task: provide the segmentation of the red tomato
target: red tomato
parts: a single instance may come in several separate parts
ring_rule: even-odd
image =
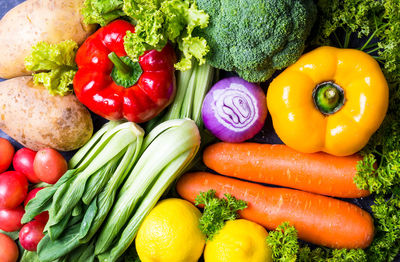
[[[0,208],[5,209],[14,209],[24,201],[27,195],[28,189],[28,181],[24,175],[17,171],[9,171],[4,173],[0,174]]]
[[[11,164],[14,153],[14,148],[11,143],[7,140],[3,138],[0,138],[0,173],[1,173],[7,170]]]
[[[30,182],[35,184],[41,182],[37,177],[34,172],[33,163],[37,152],[32,150],[28,148],[22,148],[15,153],[13,160],[13,166],[15,170],[20,172],[25,175]]]
[[[24,206],[26,206],[28,202],[36,196],[37,192],[45,188],[43,187],[39,188],[36,188],[30,191],[27,196],[24,202]],[[45,224],[46,224],[49,218],[49,216],[48,211],[45,211],[35,217],[34,219]]]
[[[22,205],[21,205],[14,209],[0,209],[0,230],[2,230],[8,232],[13,232],[18,230],[22,228],[21,220],[25,212],[25,211]]]
[[[23,248],[29,251],[35,251],[37,250],[37,246],[40,241],[44,236],[43,231],[45,226],[46,225],[38,221],[35,220],[28,223],[23,226],[19,233],[19,240]]]
[[[68,169],[68,165],[66,161],[63,156],[54,149],[47,148],[41,150],[37,152],[34,162],[34,171],[37,177],[42,181],[51,184],[55,184],[59,179]]]
[[[4,234],[0,233],[0,261],[3,262],[16,262],[18,258],[19,254],[18,248],[16,244],[11,238]]]

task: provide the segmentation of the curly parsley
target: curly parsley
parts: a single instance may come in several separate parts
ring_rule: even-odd
[[[204,209],[202,217],[200,219],[200,228],[202,232],[206,235],[208,240],[211,240],[216,233],[225,226],[225,221],[238,219],[238,214],[237,212],[246,208],[247,208],[247,204],[244,200],[239,200],[229,194],[225,194],[225,198],[218,198],[214,195],[216,194],[215,190],[210,190],[207,192],[202,192],[196,197],[195,204],[198,205],[204,205]]]
[[[367,261],[366,255],[364,251],[360,249],[346,250],[348,249],[341,249],[317,248],[312,250],[306,245],[301,245],[298,241],[297,230],[287,222],[283,222],[275,231],[270,231],[266,240],[268,245],[271,247],[273,260],[280,262],[293,262],[297,261],[304,262],[362,262]]]

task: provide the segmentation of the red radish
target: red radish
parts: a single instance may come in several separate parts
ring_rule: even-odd
[[[37,177],[34,172],[33,165],[34,159],[36,155],[37,152],[32,150],[28,148],[22,148],[15,153],[13,160],[13,166],[15,170],[20,172],[25,175],[30,182],[35,184],[41,182]]]
[[[49,148],[45,148],[37,152],[34,162],[33,167],[34,165],[34,171],[37,177],[42,181],[51,184],[55,184],[59,179],[68,169],[68,165],[65,159],[60,153],[53,149]]]
[[[0,208],[5,209],[13,209],[20,205],[25,199],[27,195],[28,189],[28,181],[24,175],[17,171],[8,171],[0,175]]]
[[[13,232],[18,230],[22,228],[21,220],[25,212],[25,211],[22,205],[21,205],[14,209],[0,209],[0,230],[2,230],[6,232]]]
[[[40,190],[44,189],[44,187],[39,187],[41,188],[36,188],[30,191],[27,196],[24,202],[24,206],[26,206],[31,199],[33,199]],[[45,211],[35,217],[34,219],[45,224],[46,224],[49,218],[49,214],[48,211]]]
[[[19,236],[19,240],[23,248],[29,251],[35,251],[37,250],[37,246],[41,240],[44,236],[43,229],[44,231],[45,224],[42,223],[38,221],[34,220],[24,225],[20,231]]]
[[[4,234],[0,233],[0,261],[3,262],[16,262],[18,259],[19,253],[18,248],[15,242],[8,236]]]
[[[0,173],[1,173],[7,170],[11,164],[14,153],[14,148],[10,142],[6,139],[2,138],[0,138]]]

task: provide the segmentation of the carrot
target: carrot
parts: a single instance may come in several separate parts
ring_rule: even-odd
[[[372,242],[374,233],[374,226],[372,217],[365,211],[355,205],[347,202],[324,196],[296,190],[284,188],[273,188],[204,172],[198,172],[194,173],[188,173],[181,177],[177,184],[177,191],[183,198],[193,202],[200,192],[206,192],[211,189],[216,190],[216,196],[221,197],[226,193],[230,194],[238,199],[244,200],[248,203],[248,207],[239,213],[241,217],[250,220],[266,227],[267,229],[272,230],[285,221],[289,221],[298,231],[299,238],[314,244],[335,248],[366,248]]]
[[[203,161],[210,168],[224,175],[256,182],[283,186],[298,189],[309,192],[331,196],[345,198],[355,198],[367,196],[370,194],[368,190],[359,190],[353,180],[357,172],[356,167],[358,161],[362,160],[361,155],[355,155],[344,157],[333,156],[322,152],[309,154],[298,152],[284,145],[275,145],[251,143],[242,143],[238,144],[228,143],[217,143],[206,148],[203,155]]]

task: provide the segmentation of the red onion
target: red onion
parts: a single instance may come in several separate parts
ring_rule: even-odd
[[[213,86],[205,98],[202,109],[202,117],[206,128],[214,135],[221,140],[227,142],[242,142],[255,136],[263,128],[267,113],[266,98],[262,89],[256,84],[248,82],[238,77],[231,77],[219,81]]]

